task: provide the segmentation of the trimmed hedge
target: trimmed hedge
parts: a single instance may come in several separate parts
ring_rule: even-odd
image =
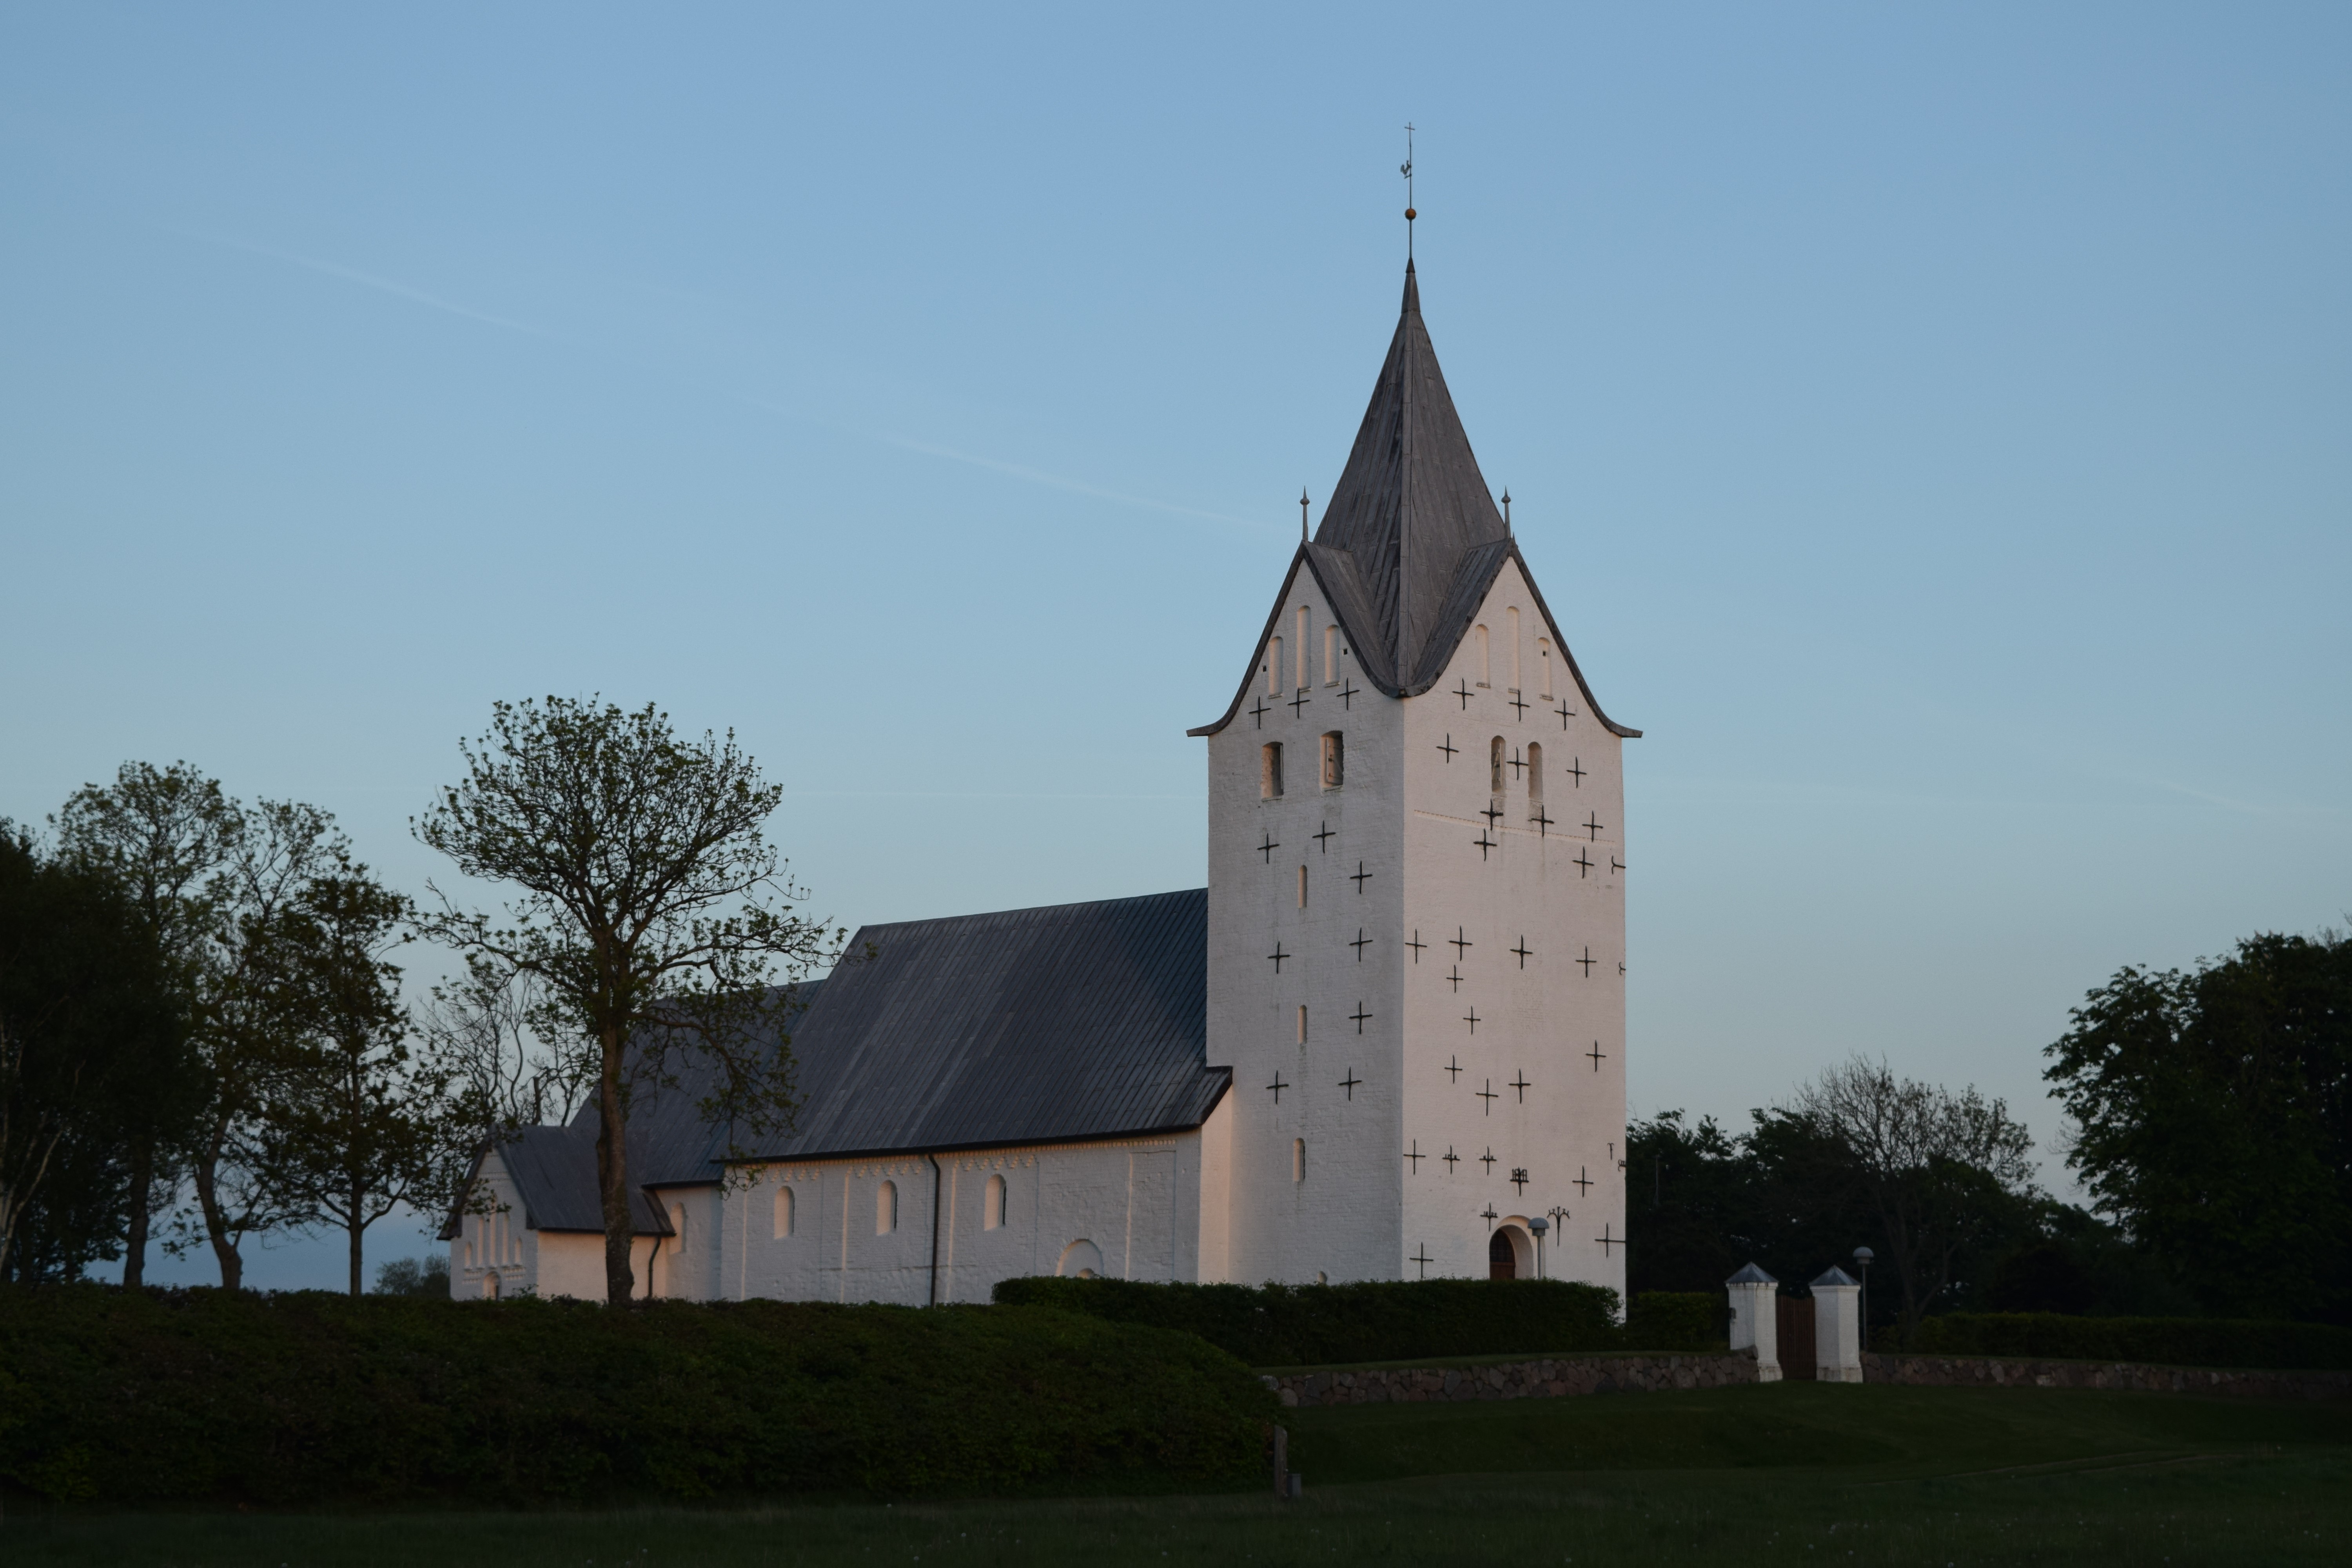
[[[2352,1369],[2352,1329],[2296,1322],[2208,1319],[2095,1318],[2050,1313],[1957,1313],[1925,1319],[1918,1325],[1910,1351],[1923,1353],[2110,1361],[2186,1366],[2277,1369]]]
[[[1613,1350],[1626,1347],[1615,1322],[1617,1293],[1605,1288],[1557,1281],[1440,1280],[1306,1286],[1145,1283],[1115,1279],[1034,1277],[1001,1280],[992,1296],[1001,1304],[1053,1308],[1111,1321],[1186,1331],[1250,1364],[1260,1367],[1411,1360],[1444,1356]]]
[[[436,1499],[510,1503],[640,1496],[683,1499],[806,1492],[877,1494],[1210,1485],[1255,1479],[1275,1399],[1244,1366],[1192,1336],[1047,1311],[971,1308],[908,1309],[787,1303],[656,1304],[638,1310],[534,1299],[474,1303],[338,1296],[74,1287],[0,1289],[0,1479],[55,1500],[107,1502],[376,1503]]]
[[[1633,1295],[1622,1333],[1624,1347],[1631,1350],[1706,1352],[1727,1347],[1728,1300],[1725,1293],[1647,1291]]]

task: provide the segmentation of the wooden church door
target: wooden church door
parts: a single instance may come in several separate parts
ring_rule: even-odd
[[[1504,1232],[1497,1230],[1491,1237],[1489,1248],[1490,1279],[1509,1280],[1516,1277],[1516,1255],[1511,1241]]]

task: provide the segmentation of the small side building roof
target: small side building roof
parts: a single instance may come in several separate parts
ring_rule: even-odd
[[[802,1009],[787,1031],[800,1110],[790,1131],[750,1142],[750,1159],[775,1162],[1117,1138],[1186,1130],[1201,1125],[1230,1084],[1230,1068],[1206,1064],[1206,889],[873,926],[859,931],[831,976],[798,987]],[[632,1109],[629,1173],[638,1234],[667,1234],[667,1216],[646,1189],[715,1183],[737,1139],[703,1120],[700,1106],[711,1091],[710,1068],[674,1063],[675,1084],[642,1092]],[[598,1112],[592,1100],[564,1127],[531,1127],[499,1148],[534,1229],[602,1231],[595,1160]],[[452,1211],[442,1236],[457,1235],[463,1212]]]

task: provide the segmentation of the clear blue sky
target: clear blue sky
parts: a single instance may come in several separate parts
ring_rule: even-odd
[[[1632,1098],[1736,1118],[1853,1049],[2005,1095],[2047,1136],[2038,1056],[2083,992],[2124,963],[2185,963],[2256,929],[2315,930],[2352,903],[2352,12],[2339,5],[1273,7],[144,6],[16,4],[0,17],[0,809],[31,822],[126,758],[194,761],[236,790],[326,805],[380,869],[414,889],[436,868],[405,829],[498,697],[597,691],[738,733],[792,792],[774,828],[821,912],[856,922],[1163,890],[1203,879],[1202,723],[1223,709],[1296,537],[1296,496],[1336,479],[1393,321],[1402,258],[1402,125],[1416,122],[1425,313],[1477,452],[1598,694],[1648,738],[1629,744]],[[333,1282],[332,1246],[263,1254],[259,1283]]]

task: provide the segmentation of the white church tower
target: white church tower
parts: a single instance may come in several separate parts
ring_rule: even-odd
[[[1409,262],[1401,318],[1350,456],[1314,539],[1297,549],[1237,698],[1209,738],[1208,1058],[1234,1074],[1203,1154],[1227,1174],[1202,1191],[1203,1214],[1199,1278],[1249,1282],[1546,1275],[1624,1288],[1625,845],[1621,742],[1640,732],[1612,722],[1594,700],[1478,468],[1435,359]],[[1532,1221],[1549,1229],[1539,1260]]]

